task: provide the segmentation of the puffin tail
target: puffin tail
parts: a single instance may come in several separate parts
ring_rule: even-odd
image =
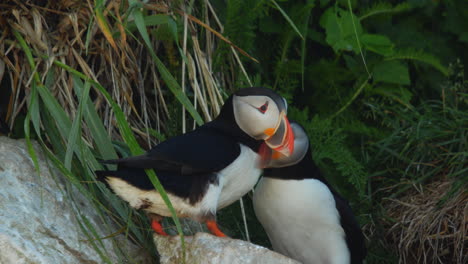
[[[109,170],[109,168],[108,164],[119,164],[117,163],[121,160],[116,159],[112,160],[108,160],[100,159],[98,157],[97,161],[101,164],[102,164],[105,170],[97,170],[95,171],[96,179],[106,184],[107,184],[107,182],[106,178],[109,177],[118,177],[118,172],[114,170]]]
[[[95,172],[96,178],[99,182],[100,181],[104,183],[107,183],[106,178],[106,177],[111,176],[113,176],[113,171],[102,170],[98,170],[96,171]]]

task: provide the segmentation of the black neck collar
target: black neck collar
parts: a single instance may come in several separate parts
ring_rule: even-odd
[[[264,170],[264,177],[277,178],[277,179],[290,180],[315,179],[319,180],[327,185],[329,185],[325,178],[323,176],[320,170],[313,160],[311,152],[311,146],[309,145],[308,151],[300,162],[294,165],[284,167],[280,168],[272,168]]]

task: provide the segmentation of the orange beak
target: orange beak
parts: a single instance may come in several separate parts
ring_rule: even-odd
[[[291,127],[286,115],[283,113],[280,123],[276,129],[275,133],[265,140],[265,142],[271,149],[280,153],[285,156],[289,157],[293,153],[294,149],[294,134]]]

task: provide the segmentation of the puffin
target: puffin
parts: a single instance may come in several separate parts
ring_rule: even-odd
[[[254,190],[253,199],[254,212],[264,228],[275,251],[306,264],[353,264],[362,263],[367,253],[364,236],[347,200],[337,193],[326,180],[314,162],[311,155],[311,147],[305,130],[298,123],[290,122],[294,135],[294,153],[288,157],[272,150],[262,177]]]
[[[218,116],[212,121],[205,124],[190,132],[170,138],[152,148],[143,155],[103,161],[104,164],[117,164],[117,170],[101,170],[96,172],[97,179],[103,182],[118,196],[127,202],[132,208],[144,210],[150,218],[152,228],[158,235],[167,235],[160,223],[162,219],[171,215],[166,205],[146,174],[144,169],[154,169],[155,173],[168,195],[178,217],[189,218],[204,223],[212,234],[221,237],[227,236],[218,228],[216,221],[216,212],[238,200],[255,186],[261,174],[269,153],[274,150],[288,157],[293,153],[294,143],[294,136],[287,117],[287,103],[285,99],[270,89],[262,87],[249,87],[238,90],[225,101]]]

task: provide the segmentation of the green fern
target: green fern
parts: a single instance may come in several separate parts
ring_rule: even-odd
[[[346,144],[346,139],[347,137],[343,130],[338,128],[333,124],[331,119],[323,119],[316,115],[311,121],[308,116],[308,110],[306,109],[301,111],[293,107],[288,112],[288,116],[299,123],[305,128],[310,140],[314,161],[321,167],[327,166],[327,162],[331,161],[333,165],[332,165],[341,175],[334,178],[335,182],[342,182],[335,179],[344,177],[343,178],[347,179],[347,182],[352,184],[358,192],[360,197],[363,197],[366,189],[367,174],[362,164],[356,159],[351,151]]]
[[[395,6],[394,7],[391,3],[383,2],[379,2],[377,3],[376,3],[372,6],[368,8],[361,11],[360,13],[359,20],[363,20],[372,16],[386,14],[393,14],[408,11],[412,9],[412,7],[410,3],[406,2],[401,3]]]
[[[442,65],[442,64],[438,58],[437,58],[433,55],[425,52],[421,50],[411,49],[413,48],[409,48],[405,49],[395,50],[394,54],[385,58],[385,60],[412,60],[421,62],[426,63],[430,65],[439,71],[446,76],[448,76],[449,72],[447,67]]]
[[[256,25],[255,21],[259,16],[263,14],[263,6],[265,5],[263,0],[244,1],[234,0],[228,0],[224,7],[219,8],[225,13],[223,24],[224,24],[224,29],[223,34],[231,41],[247,52],[251,50],[254,45],[256,35],[255,33]],[[225,60],[225,56],[229,53],[229,45],[225,43],[221,43],[217,54],[218,64]]]

